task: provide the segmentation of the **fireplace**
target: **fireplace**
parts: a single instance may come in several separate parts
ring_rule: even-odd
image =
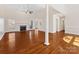
[[[21,25],[20,27],[20,31],[26,31],[26,25]]]

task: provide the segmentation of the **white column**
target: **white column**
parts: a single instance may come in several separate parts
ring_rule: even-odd
[[[46,11],[47,9],[46,14],[46,27],[45,38],[45,42],[44,43],[45,45],[49,45],[49,34],[48,36],[49,30],[49,19],[48,10],[49,12],[48,8],[49,10],[48,5],[46,5]]]

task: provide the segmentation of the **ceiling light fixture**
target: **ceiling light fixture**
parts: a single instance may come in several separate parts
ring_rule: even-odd
[[[23,11],[27,14],[32,14],[33,12],[34,11],[27,10]]]

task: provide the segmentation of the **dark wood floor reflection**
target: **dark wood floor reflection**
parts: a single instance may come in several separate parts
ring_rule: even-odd
[[[45,35],[44,37],[45,33],[41,31],[38,32],[38,36],[37,33],[36,35],[34,30],[33,32],[32,30],[30,35],[29,33],[30,31],[25,31],[27,32],[20,32],[6,33],[5,34],[1,41],[0,42],[0,53],[5,54],[64,54],[71,53],[69,54],[75,53],[79,53],[79,47],[69,44],[63,41],[65,40],[63,40],[64,32],[63,31],[56,33],[51,34],[50,32],[49,36],[50,44],[49,46],[44,45],[44,41]]]

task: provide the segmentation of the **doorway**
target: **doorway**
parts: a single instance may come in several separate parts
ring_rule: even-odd
[[[53,16],[53,33],[63,31],[65,30],[64,26],[64,22],[65,18],[63,15],[56,14],[54,15]]]

